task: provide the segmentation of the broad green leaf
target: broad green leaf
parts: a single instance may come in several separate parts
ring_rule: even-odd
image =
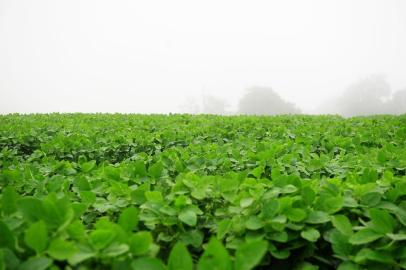
[[[319,267],[310,263],[306,262],[304,262],[300,263],[296,268],[295,266],[295,270],[318,270],[319,268]]]
[[[271,255],[277,259],[284,260],[282,259],[287,259],[290,255],[291,254],[289,250],[287,249],[280,250],[274,249],[275,250],[271,250]]]
[[[367,248],[362,248],[355,256],[354,261],[357,263],[363,263],[367,261],[372,261],[376,262],[385,263],[389,265],[394,263],[394,260],[393,255],[386,251],[382,251],[374,250]]]
[[[332,214],[338,211],[343,207],[344,203],[344,201],[343,197],[339,196],[324,196],[322,200],[321,198],[318,202],[318,203],[320,207],[319,209],[321,209],[326,212],[330,214]]]
[[[282,188],[280,192],[283,194],[288,194],[293,193],[299,190],[298,189],[296,186],[289,184],[283,187]]]
[[[231,220],[227,219],[225,219],[221,221],[217,224],[217,237],[220,239],[222,239],[229,231],[231,227]]]
[[[27,260],[20,265],[18,269],[21,270],[43,270],[47,269],[51,266],[52,262],[52,260],[46,257],[42,256],[40,257],[32,257]]]
[[[68,259],[75,254],[78,250],[76,246],[71,242],[60,238],[55,238],[57,239],[52,240],[48,248],[47,253],[53,258],[57,260],[66,260]]]
[[[89,237],[91,245],[97,250],[100,250],[107,247],[108,245],[112,243],[116,236],[116,232],[112,230],[106,229],[98,229],[91,232]]]
[[[148,171],[151,176],[155,178],[159,178],[162,174],[164,166],[163,166],[162,162],[157,162],[149,167]]]
[[[382,196],[380,193],[376,192],[370,192],[363,195],[360,200],[361,204],[362,204],[368,207],[373,207],[377,205],[381,200]]]
[[[179,214],[178,218],[184,223],[190,226],[195,226],[197,222],[197,217],[196,213],[191,209],[187,208],[183,210],[179,213]]]
[[[146,231],[139,231],[131,236],[129,240],[130,246],[130,250],[133,254],[138,256],[147,254],[150,249],[152,244],[153,244],[153,239],[151,233]]]
[[[316,198],[316,194],[313,189],[307,186],[306,186],[301,190],[301,194],[303,199],[306,204],[311,205],[315,199]]]
[[[29,228],[26,231],[24,236],[24,240],[27,245],[37,253],[41,253],[43,251],[47,248],[48,240],[48,234],[46,226],[46,225],[42,220],[35,223],[31,224]]]
[[[157,203],[163,202],[163,200],[162,193],[159,191],[146,191],[145,194],[146,199],[150,202]]]
[[[68,259],[69,264],[74,265],[76,265],[97,255],[97,252],[92,250],[89,246],[85,245],[78,245],[78,250],[71,256]]]
[[[2,212],[6,215],[9,215],[17,211],[17,201],[19,196],[18,194],[13,187],[9,186],[8,185],[1,193],[2,196],[1,201],[1,208]]]
[[[87,180],[85,176],[75,178],[74,185],[80,192],[85,191],[90,191],[91,189],[91,187],[88,180]]]
[[[91,171],[96,165],[96,161],[94,160],[90,160],[92,161],[85,162],[80,165],[82,171],[86,173]]]
[[[131,265],[133,270],[165,270],[166,268],[164,264],[160,260],[156,258],[142,257],[143,258],[139,258],[133,261]]]
[[[260,218],[256,216],[250,216],[246,222],[245,224],[247,229],[252,230],[257,230],[263,227],[264,225]]]
[[[342,234],[350,236],[353,232],[352,230],[352,226],[349,220],[346,216],[342,215],[334,215],[336,216],[332,216],[331,221],[334,227],[342,233]]]
[[[406,240],[406,235],[405,233],[393,234],[389,233],[387,234],[386,234],[389,238],[395,241],[402,241]]]
[[[369,209],[369,213],[371,220],[372,224],[371,228],[377,232],[384,234],[388,233],[392,233],[395,227],[395,221],[393,217],[387,212],[383,210],[372,208],[373,209]]]
[[[320,235],[319,231],[313,228],[310,228],[301,232],[301,236],[305,239],[311,242],[315,242],[319,239]]]
[[[42,218],[43,216],[43,206],[41,200],[38,199],[33,197],[24,197],[26,198],[21,198],[18,203],[18,207],[23,214],[26,219],[31,222],[35,222]]]
[[[341,263],[337,269],[338,270],[362,270],[362,268],[358,265],[354,263],[350,262],[344,262],[342,263]]]
[[[204,235],[201,231],[197,230],[193,230],[180,234],[179,239],[186,245],[191,245],[196,248],[200,248],[203,242],[204,236]]]
[[[213,237],[212,237],[207,245],[205,250],[203,254],[200,258],[198,262],[197,269],[200,270],[232,270],[232,264],[231,259],[227,251],[221,243],[220,241]]]
[[[294,222],[299,222],[303,220],[307,217],[307,214],[305,210],[298,208],[289,208],[285,213],[288,218],[289,219]]]
[[[346,256],[352,255],[353,251],[353,247],[354,246],[349,243],[349,237],[343,234],[336,229],[333,229],[327,233],[327,240],[332,243],[331,244],[333,250],[335,254],[344,257],[348,257]]]
[[[192,270],[193,268],[193,261],[191,256],[184,244],[178,241],[172,249],[169,255],[168,264],[168,270]]]
[[[382,237],[382,234],[378,233],[373,230],[368,228],[365,228],[353,234],[349,239],[349,241],[351,244],[358,245],[366,244],[374,241]]]
[[[254,199],[249,197],[247,198],[245,198],[241,199],[240,204],[240,205],[242,208],[246,208],[250,206],[253,203]]]
[[[130,249],[128,245],[126,244],[120,244],[116,242],[114,243],[103,250],[103,255],[109,257],[115,257],[121,255],[125,253]]]
[[[5,223],[0,220],[0,248],[3,247],[7,247],[11,249],[14,249],[15,243],[16,242],[14,234],[8,227]]]
[[[270,239],[276,241],[276,242],[285,243],[288,241],[288,237],[289,237],[287,232],[286,231],[282,231],[280,232],[276,232],[269,235],[268,236]]]
[[[243,244],[238,247],[236,251],[234,269],[237,270],[249,270],[253,268],[260,263],[267,250],[267,241],[263,240],[258,240],[260,241],[255,241]]]
[[[138,224],[139,218],[138,214],[139,214],[138,208],[137,210],[135,207],[128,207],[121,213],[118,220],[118,224],[122,227],[124,231],[129,232],[131,232]]]
[[[305,221],[306,223],[315,224],[320,224],[325,223],[329,221],[330,221],[330,217],[326,212],[318,211],[313,211],[309,213],[307,218]]]
[[[80,220],[77,220],[73,222],[67,227],[67,231],[70,237],[74,239],[81,240],[86,237],[86,234],[85,227]]]

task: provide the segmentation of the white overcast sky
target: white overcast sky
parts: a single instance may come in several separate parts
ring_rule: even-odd
[[[200,98],[202,93],[227,98],[230,104],[236,104],[245,88],[256,85],[273,87],[283,98],[296,104],[306,112],[312,113],[323,101],[339,94],[352,82],[373,73],[385,74],[393,90],[406,87],[406,0],[282,0],[250,1],[136,0],[129,1],[117,0],[0,0],[0,113],[19,112],[115,112],[156,113],[179,112],[179,106],[188,98]]]

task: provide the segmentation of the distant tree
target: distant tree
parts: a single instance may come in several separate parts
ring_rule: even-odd
[[[203,113],[209,114],[213,114],[222,115],[226,114],[226,108],[227,102],[223,99],[218,97],[212,96],[204,96],[203,99]]]
[[[268,87],[262,87],[256,86],[247,89],[245,95],[240,99],[238,109],[239,113],[244,114],[265,115],[288,114],[295,114],[300,113],[300,110],[296,108],[294,104],[284,101],[272,88]]]
[[[397,91],[394,93],[388,107],[389,107],[391,113],[398,114],[402,114],[406,113],[406,87],[405,89]]]
[[[182,104],[180,104],[179,108],[181,113],[196,114],[200,113],[200,106],[198,102],[194,98],[190,97],[189,97],[185,99]]]
[[[389,84],[382,75],[373,75],[363,79],[362,79],[349,86],[344,92],[341,97],[336,100],[333,106],[338,110],[337,113],[347,116],[382,114],[389,113],[386,101],[390,100],[391,89]]]

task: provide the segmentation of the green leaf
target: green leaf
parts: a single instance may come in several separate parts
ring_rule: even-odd
[[[34,270],[32,269],[39,270],[44,270],[51,266],[52,262],[52,260],[46,257],[42,256],[40,257],[32,257],[27,260],[20,265],[18,269],[21,270]]]
[[[276,232],[269,235],[268,237],[272,240],[277,241],[275,242],[286,243],[288,241],[288,237],[289,237],[287,232],[285,231],[279,231],[281,232]]]
[[[283,186],[280,192],[283,194],[288,194],[293,193],[299,190],[298,189],[296,186],[289,184],[284,186]]]
[[[371,228],[377,232],[380,233],[384,234],[388,233],[392,233],[395,227],[395,221],[393,217],[388,213],[386,211],[374,208],[373,208],[369,210],[369,214],[371,219],[372,224]]]
[[[260,178],[262,174],[264,171],[264,166],[259,166],[255,168],[251,171],[251,174],[257,178]]]
[[[43,211],[42,201],[36,198],[30,197],[24,197],[26,198],[21,198],[18,203],[18,207],[19,209],[23,214],[25,218],[26,219],[31,222],[35,222],[42,218],[43,214],[42,215]]]
[[[172,249],[169,255],[168,264],[168,270],[193,270],[193,261],[191,256],[184,244],[178,241]]]
[[[319,199],[321,200],[318,200],[318,204],[320,207],[319,209],[323,210],[328,213],[331,214],[332,214],[338,211],[342,208],[344,204],[344,200],[343,197],[339,196],[332,196],[328,195],[330,196],[324,196]]]
[[[139,231],[131,236],[129,240],[130,246],[130,250],[133,254],[138,256],[147,254],[150,249],[152,244],[153,244],[153,239],[151,233],[147,231]]]
[[[9,215],[17,211],[17,201],[19,196],[18,195],[14,188],[10,186],[9,186],[2,190],[1,196],[2,194],[1,203],[1,207],[2,211],[5,215]]]
[[[294,222],[299,222],[303,220],[307,217],[307,214],[305,210],[298,208],[289,208],[285,213],[288,219],[289,219]]]
[[[318,270],[319,268],[319,267],[310,263],[306,262],[303,262],[298,265],[298,266],[293,269],[296,270]]]
[[[374,241],[382,237],[382,234],[378,233],[373,230],[368,228],[365,228],[353,234],[349,239],[349,241],[351,244],[358,245],[366,244]]]
[[[221,239],[230,231],[231,225],[231,220],[227,219],[224,219],[219,222],[217,226],[217,236],[220,240]]]
[[[370,192],[363,195],[360,200],[361,204],[362,204],[368,207],[373,207],[377,205],[381,200],[382,196],[380,193],[376,192]]]
[[[276,258],[282,260],[287,259],[290,255],[291,254],[289,250],[287,249],[277,250],[276,248],[271,250],[271,255]]]
[[[81,170],[86,173],[91,171],[95,166],[96,165],[96,161],[94,160],[90,160],[92,161],[82,163],[80,166]]]
[[[406,234],[404,233],[394,234],[388,233],[387,236],[391,239],[395,241],[402,241],[406,240]]]
[[[389,252],[385,251],[372,250],[368,248],[363,248],[356,254],[354,260],[356,263],[360,263],[362,264],[367,261],[371,261],[378,262],[386,264],[393,264],[394,260],[393,256]]]
[[[87,236],[86,235],[85,227],[81,222],[80,220],[76,220],[67,227],[67,231],[70,237],[74,239],[80,240]]]
[[[227,251],[221,243],[220,241],[213,237],[212,237],[209,242],[203,254],[200,258],[198,262],[197,269],[200,270],[232,270],[232,264],[231,259]]]
[[[164,264],[159,259],[155,258],[142,257],[144,258],[140,258],[133,261],[131,265],[133,270],[164,270],[166,269]]]
[[[329,221],[330,221],[330,217],[326,212],[318,211],[313,211],[309,213],[307,218],[305,221],[306,223],[315,224],[320,224],[325,223]]]
[[[3,247],[7,247],[11,249],[11,250],[14,249],[15,244],[16,242],[14,234],[8,227],[5,223],[0,220],[0,248]]]
[[[162,175],[163,169],[164,167],[162,162],[157,162],[149,167],[148,171],[150,176],[155,177],[153,178],[158,178]]]
[[[115,239],[116,235],[115,231],[107,229],[98,229],[96,230],[91,232],[90,235],[90,242],[93,247],[97,250],[100,250],[108,246]]]
[[[349,237],[341,233],[336,229],[333,229],[327,233],[327,238],[330,243],[331,241],[331,245],[333,250],[335,254],[344,257],[346,257],[353,254],[353,246],[348,242],[349,238]]]
[[[311,242],[315,242],[319,239],[320,235],[319,231],[313,228],[310,228],[306,230],[301,232],[301,236],[305,239]]]
[[[338,270],[362,270],[362,268],[358,265],[351,262],[347,262],[349,261],[341,263],[337,269]]]
[[[71,242],[64,240],[60,238],[55,238],[57,239],[52,240],[48,248],[47,253],[53,258],[57,260],[64,260],[68,259],[75,254],[78,250],[75,245]]]
[[[139,219],[139,210],[134,207],[128,207],[121,213],[119,217],[118,224],[122,227],[124,231],[129,232],[130,232],[138,225]]]
[[[26,244],[38,254],[45,250],[47,247],[48,241],[48,237],[46,225],[42,220],[35,223],[31,224],[29,228],[26,231],[24,236],[24,240]]]
[[[203,244],[204,235],[201,231],[197,230],[190,230],[192,231],[188,231],[179,235],[179,239],[186,245],[191,245],[196,248],[201,248],[202,242]]]
[[[307,205],[311,205],[315,199],[316,198],[316,194],[313,189],[307,186],[304,186],[301,191],[301,195],[303,199],[303,200]]]
[[[240,204],[240,205],[242,208],[246,208],[250,206],[253,203],[254,199],[250,197],[246,198],[241,199]]]
[[[260,218],[256,216],[250,216],[246,222],[245,224],[247,229],[252,230],[257,230],[263,227],[264,225]]]
[[[85,191],[90,191],[91,189],[91,187],[88,180],[87,180],[85,176],[81,176],[83,177],[79,177],[74,181],[74,185],[80,192]]]
[[[115,257],[123,254],[129,251],[129,246],[126,244],[120,244],[116,242],[114,242],[114,243],[103,250],[103,255],[109,257]]]
[[[352,230],[352,226],[349,220],[346,216],[342,215],[334,215],[331,220],[334,227],[342,233],[342,234],[350,236],[353,232]]]
[[[133,166],[135,174],[139,176],[139,177],[143,177],[147,175],[146,167],[144,161],[142,160],[138,160],[134,162]]]
[[[268,247],[267,241],[263,240],[253,241],[254,242],[245,243],[239,246],[236,251],[235,260],[235,265],[234,263],[235,270],[249,270],[253,268],[260,263],[267,250],[267,245]]]
[[[191,209],[187,208],[180,212],[178,216],[179,220],[180,220],[184,223],[190,226],[195,226],[197,222],[197,216],[195,212]]]
[[[81,202],[87,205],[91,205],[95,203],[96,201],[96,194],[91,191],[88,191],[84,190],[79,192],[81,200]]]
[[[145,194],[145,196],[148,202],[158,203],[163,202],[163,200],[162,193],[159,191],[146,191]]]

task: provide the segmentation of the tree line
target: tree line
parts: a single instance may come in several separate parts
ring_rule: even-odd
[[[338,97],[325,102],[318,110],[318,114],[336,114],[348,117],[357,116],[383,114],[401,114],[406,113],[406,88],[392,92],[390,85],[382,75],[371,75],[371,76],[361,79],[348,86],[342,94]],[[238,107],[236,111],[227,110],[227,100],[213,96],[203,96],[201,104],[192,99],[187,100],[182,109],[183,112],[190,113],[199,113],[224,115],[231,114],[266,115],[291,114],[299,114],[303,112],[293,103],[285,101],[275,90],[270,87],[260,86],[256,86],[246,89],[244,94],[240,99],[238,103]]]

